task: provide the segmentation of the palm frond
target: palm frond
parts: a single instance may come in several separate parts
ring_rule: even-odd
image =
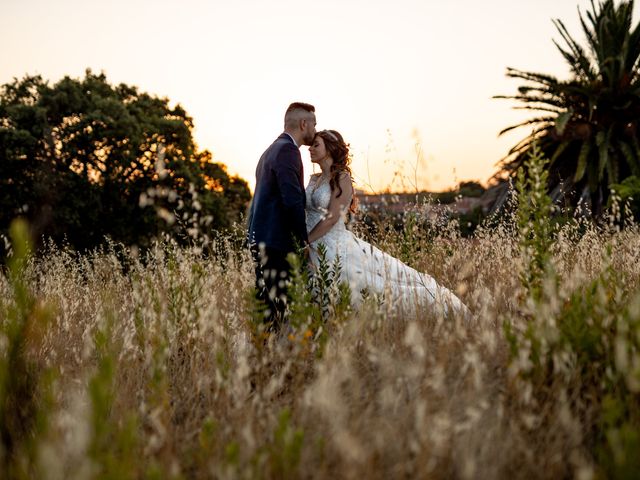
[[[548,116],[546,117],[540,117],[528,120],[512,126],[506,128],[499,132],[498,137],[512,130],[532,124],[543,123],[551,124],[555,119],[555,117]]]
[[[640,176],[640,159],[635,155],[631,146],[626,142],[622,140],[618,142],[618,148],[620,152],[625,160],[633,176]]]
[[[637,137],[634,134],[631,139],[631,144],[632,150],[635,156],[638,160],[640,163],[640,144]]]
[[[576,171],[574,177],[574,182],[579,182],[584,176],[587,165],[587,159],[591,149],[592,145],[590,141],[585,141],[582,146],[579,154],[577,164]]]
[[[534,82],[540,83],[544,85],[555,85],[559,83],[558,79],[556,77],[549,75],[533,72],[529,72],[518,70],[507,66],[507,76],[511,78],[518,78]]]
[[[554,39],[553,42],[563,55],[576,75],[589,79],[592,79],[591,63],[587,57],[583,49],[571,36],[561,20],[554,20],[553,23],[567,45],[569,46],[571,53],[565,51]]]
[[[533,103],[540,104],[546,104],[554,106],[561,108],[566,104],[565,100],[559,97],[555,98],[539,96],[515,95],[511,96],[495,96],[491,98],[498,99],[502,99],[515,100],[524,103],[529,104]]]
[[[531,134],[524,138],[513,147],[510,149],[509,153],[505,158],[512,156],[513,154],[521,152],[526,149],[532,144],[539,139],[539,134],[547,131],[549,127],[547,126],[542,126],[534,129]]]
[[[638,24],[633,31],[629,35],[627,56],[624,67],[626,71],[636,71],[640,57],[640,24]]]
[[[573,114],[572,108],[558,115],[555,120],[555,127],[558,134],[561,135],[563,134],[567,125]]]
[[[583,30],[583,32],[587,39],[587,43],[590,49],[592,54],[593,54],[597,40],[593,33],[592,29],[587,25],[582,14],[579,7],[578,8],[579,19]],[[594,8],[592,1],[592,8]]]
[[[606,164],[605,171],[607,175],[607,180],[608,186],[612,184],[618,183],[619,175],[619,168],[618,163],[615,157],[611,156]]]
[[[512,107],[513,110],[528,110],[541,111],[545,111],[557,114],[565,113],[565,111],[559,107],[551,106],[529,105],[521,106]]]
[[[609,142],[610,132],[599,131],[596,136],[596,144],[598,148],[598,167],[597,171],[598,175],[598,182],[602,177],[606,165],[609,160]]]
[[[550,168],[562,154],[571,143],[571,141],[565,141],[561,143],[560,143],[556,149],[551,157],[549,164]]]

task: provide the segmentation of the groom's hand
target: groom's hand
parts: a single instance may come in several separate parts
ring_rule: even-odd
[[[315,272],[315,266],[313,262],[311,259],[310,255],[312,248],[310,244],[306,243],[303,249],[303,255],[305,262],[309,267],[311,270]]]

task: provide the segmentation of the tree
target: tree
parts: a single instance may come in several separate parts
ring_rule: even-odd
[[[155,97],[124,84],[112,87],[103,74],[95,75],[89,69],[82,80],[65,77],[52,87],[39,76],[29,76],[0,87],[0,232],[6,232],[13,217],[24,216],[29,220],[36,238],[44,236],[60,241],[64,239],[76,248],[87,248],[99,245],[107,235],[115,241],[144,246],[164,231],[179,238],[198,229],[220,229],[229,227],[245,210],[251,195],[245,180],[228,176],[224,165],[214,163],[210,151],[198,151],[192,136],[193,122],[181,106],[170,107],[168,99]]]
[[[463,181],[458,184],[458,195],[465,197],[480,197],[486,190],[479,181],[472,180],[470,181]]]
[[[571,68],[571,78],[563,82],[552,76],[508,68],[507,76],[525,81],[526,85],[520,87],[517,95],[494,97],[516,100],[522,104],[518,108],[543,112],[542,115],[504,129],[500,134],[525,126],[532,128],[532,132],[512,148],[506,158],[502,161],[500,174],[514,175],[523,164],[536,141],[545,156],[550,159],[548,188],[554,201],[562,197],[575,206],[581,200],[597,215],[608,200],[611,186],[632,175],[640,175],[640,145],[638,141],[638,129],[640,121],[640,26],[632,27],[633,0],[623,1],[616,5],[613,0],[607,0],[596,5],[591,1],[591,10],[585,16],[579,10],[579,15],[586,42],[584,47],[571,37],[562,21],[553,21],[565,44],[554,43]]]

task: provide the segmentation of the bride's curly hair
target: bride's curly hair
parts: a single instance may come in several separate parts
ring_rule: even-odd
[[[343,192],[339,182],[340,176],[344,173],[349,174],[350,178],[353,179],[350,165],[351,161],[351,157],[349,149],[350,145],[345,142],[341,134],[334,130],[321,130],[315,134],[323,139],[327,153],[333,159],[333,163],[330,168],[330,185],[331,191],[339,190],[337,197],[341,196]],[[355,194],[355,190],[352,179],[352,197],[349,209],[350,213],[355,213],[357,208],[357,200]]]

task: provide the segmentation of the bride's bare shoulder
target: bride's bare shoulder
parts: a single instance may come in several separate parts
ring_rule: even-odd
[[[353,187],[353,180],[351,174],[348,172],[341,172],[339,178],[339,182],[341,187],[344,188],[348,186]]]

